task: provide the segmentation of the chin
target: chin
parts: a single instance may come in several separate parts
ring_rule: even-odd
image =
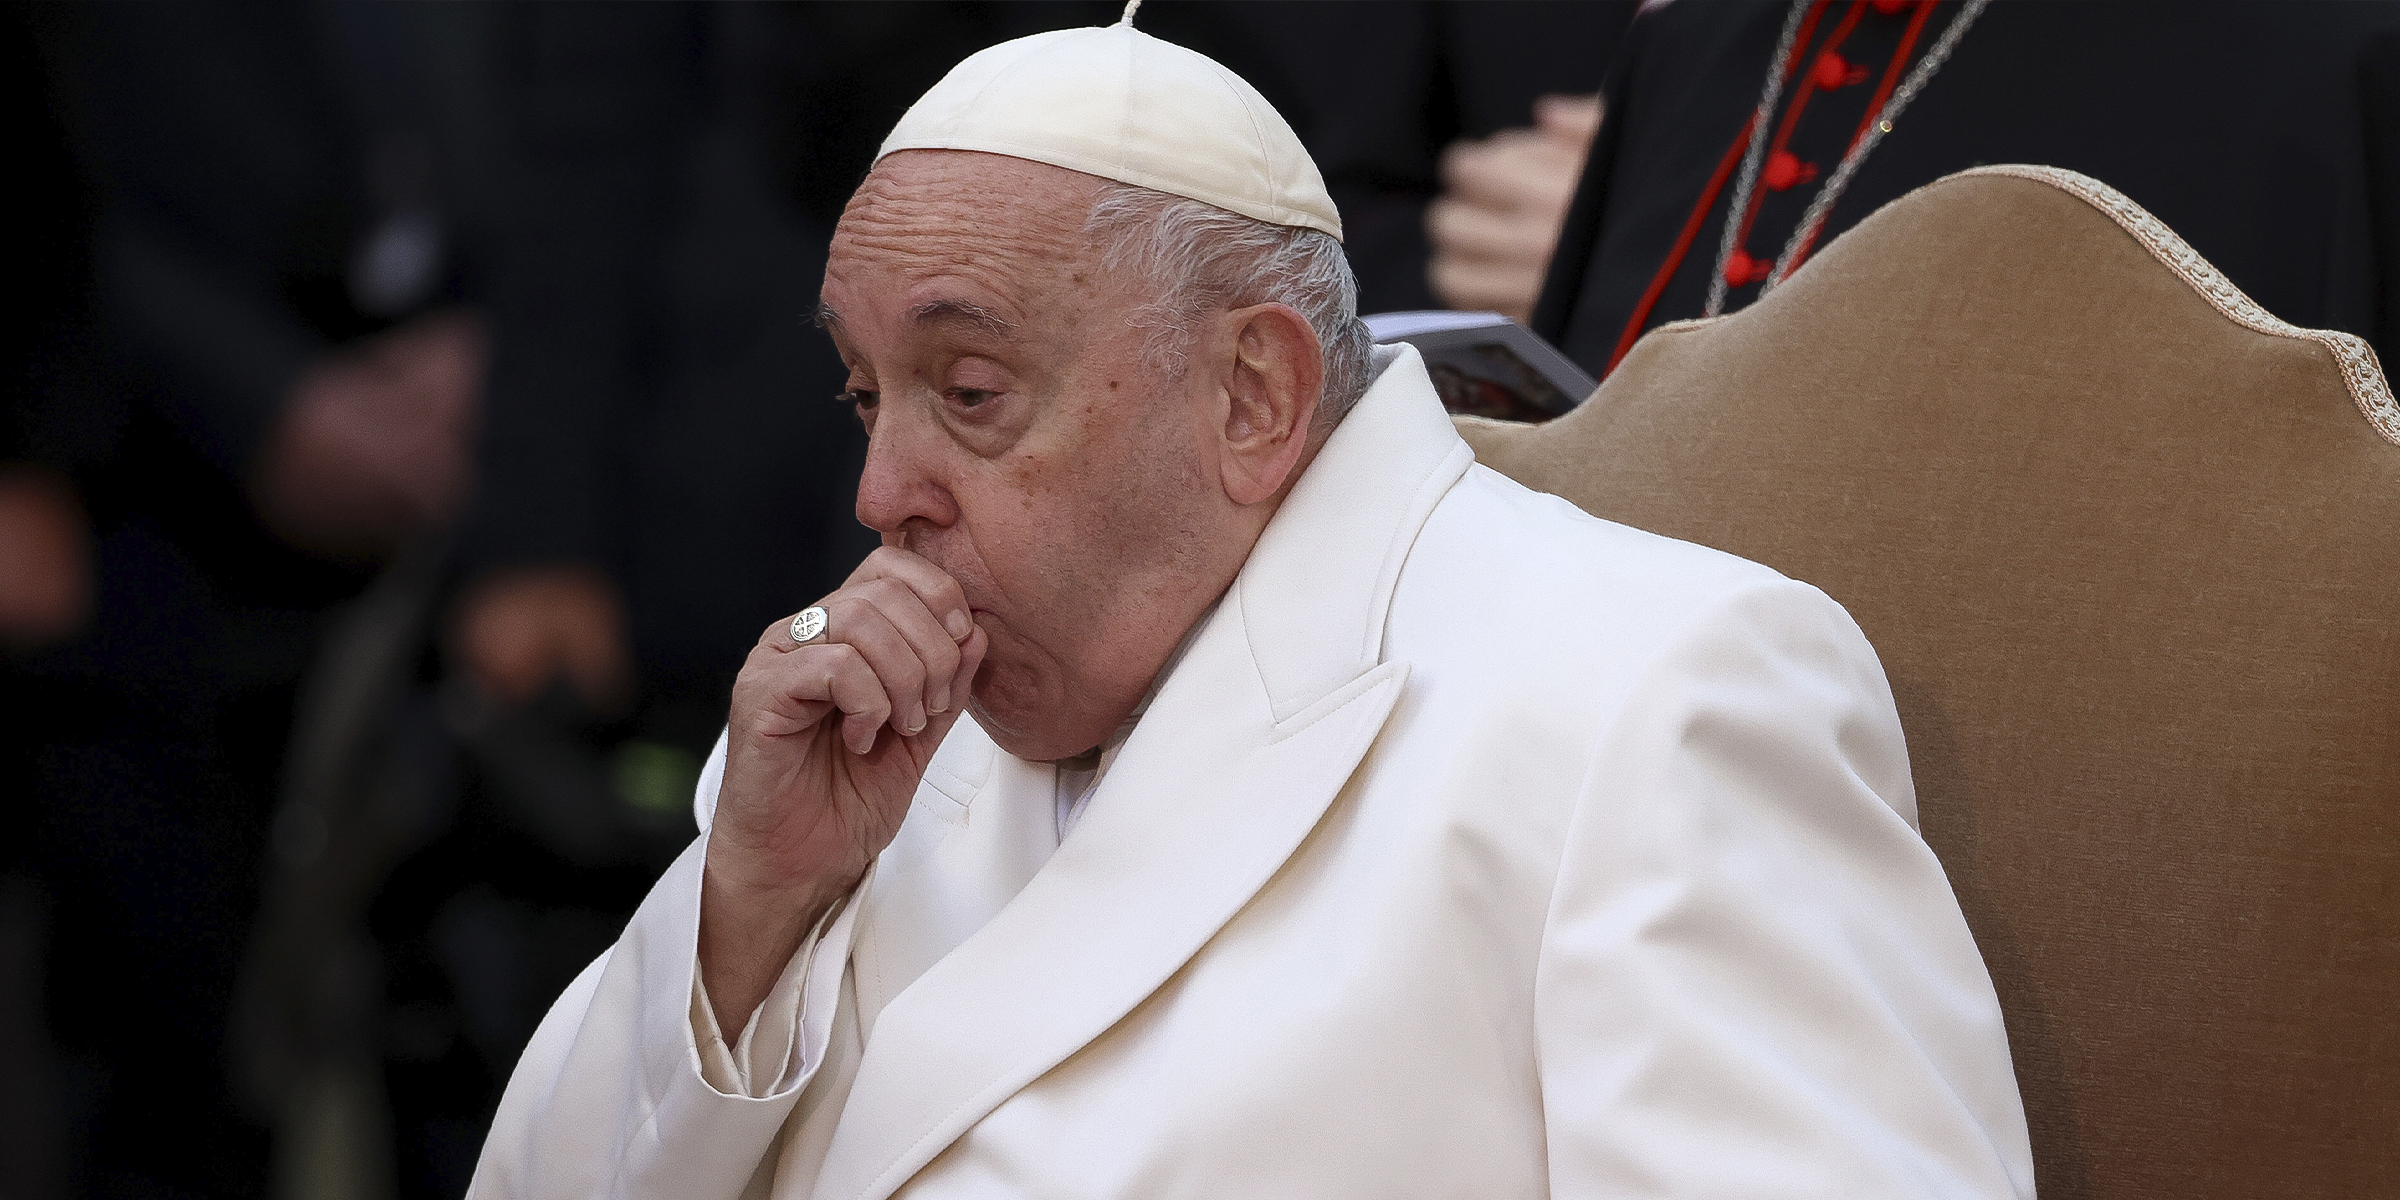
[[[1046,762],[1071,757],[1090,746],[1068,747],[1063,743],[1074,739],[1063,739],[1039,728],[1039,712],[1031,713],[986,703],[979,688],[969,703],[968,712],[988,736],[1003,750],[1012,756],[1032,762]]]
[[[1011,755],[1031,762],[1046,762],[1074,756],[1090,748],[1098,739],[1083,736],[1082,732],[1057,728],[1066,707],[1021,673],[995,669],[988,661],[972,685],[967,711],[1000,748]]]

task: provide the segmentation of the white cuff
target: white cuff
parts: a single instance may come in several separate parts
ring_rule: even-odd
[[[762,1100],[780,1094],[803,1082],[823,1056],[848,955],[852,917],[861,895],[856,893],[835,905],[802,942],[735,1042],[728,1044],[694,960],[689,1017],[703,1080],[719,1093]]]

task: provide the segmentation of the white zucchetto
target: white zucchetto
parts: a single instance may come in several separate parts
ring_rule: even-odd
[[[1340,239],[1341,218],[1311,157],[1281,115],[1246,81],[1206,56],[1131,28],[1131,13],[1114,25],[1046,32],[992,46],[965,58],[906,112],[880,147],[877,158],[910,148],[979,151],[1026,159],[1201,201],[1269,223],[1317,229]]]

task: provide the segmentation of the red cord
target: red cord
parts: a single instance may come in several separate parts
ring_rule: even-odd
[[[1755,117],[1754,113],[1745,123],[1708,181],[1663,264],[1643,294],[1623,331],[1602,373],[1604,377],[1614,369],[1638,339],[1647,318],[1695,239],[1705,217],[1745,149]]]
[[[1890,97],[1910,59],[1914,45],[1934,9],[1936,0],[1917,0],[1910,22],[1899,40],[1876,91],[1870,100],[1849,144],[1854,147],[1865,135],[1871,124]]]
[[[1780,154],[1788,154],[1788,142],[1816,87],[1816,71],[1810,70],[1804,74],[1800,86],[1787,107],[1769,147],[1767,158],[1771,160]],[[1830,35],[1818,54],[1831,52],[1838,49],[1866,11],[1866,0],[1852,0],[1849,11]],[[1765,197],[1765,191],[1754,189],[1741,220],[1740,231],[1734,243],[1738,251],[1745,251],[1753,223]],[[1817,55],[1805,55],[1805,60],[1813,64]],[[1798,48],[1805,48],[1806,42],[1802,38]]]
[[[1631,315],[1601,375],[1611,373],[1638,339],[1645,321],[1690,248],[1705,217],[1749,142],[1756,120],[1755,112],[1745,120],[1722,160],[1703,189],[1680,234]],[[1817,0],[1795,36],[1795,51],[1785,69],[1785,84],[1811,59],[1798,51],[1807,45],[1828,0]]]
[[[1870,100],[1860,123],[1846,149],[1855,148],[1864,137],[1894,90],[1916,42],[1935,6],[1936,0],[1917,0],[1910,22],[1899,41],[1876,92]],[[1828,205],[1816,228],[1794,253],[1794,261],[1785,273],[1786,279],[1806,261],[1830,220],[1833,205]]]

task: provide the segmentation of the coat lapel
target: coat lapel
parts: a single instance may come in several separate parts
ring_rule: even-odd
[[[984,926],[1022,891],[1056,849],[1053,768],[1006,756],[969,718],[962,720],[936,753],[898,836],[876,860],[874,881],[859,918],[851,952],[861,1037],[871,1038],[882,1009],[930,967]]]
[[[1407,664],[1382,661],[1382,624],[1397,574],[1426,516],[1473,460],[1440,408],[1413,350],[1402,348],[1287,499],[1228,593],[1133,732],[1078,827],[1003,909],[881,1005],[812,1194],[834,1200],[886,1197],[992,1109],[1107,1030],[1185,964],[1272,877],[1322,817],[1381,729],[1406,684]],[[996,796],[1035,789],[1000,779],[1014,762],[1002,753],[968,811]]]

